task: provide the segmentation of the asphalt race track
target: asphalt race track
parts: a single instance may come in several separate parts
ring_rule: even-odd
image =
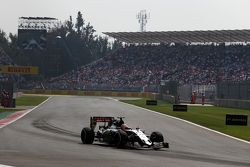
[[[190,124],[138,108],[104,97],[84,97],[62,96],[55,96],[39,107],[17,121],[1,129],[0,130],[0,164],[19,167],[25,167],[29,166],[34,167],[86,167],[91,166],[95,167],[99,166],[104,167],[118,167],[122,166],[131,167],[221,167],[229,167],[233,166],[238,167],[250,167],[250,144],[235,140]],[[141,149],[119,149],[96,144],[92,145],[81,145],[80,134],[82,128],[89,125],[89,120],[90,116],[125,116],[125,123],[132,127],[140,127],[150,134],[154,130],[161,131],[164,135],[165,139],[170,143],[170,149],[163,149],[158,151]]]

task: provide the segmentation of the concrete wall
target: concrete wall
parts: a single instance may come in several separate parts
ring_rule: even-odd
[[[56,95],[71,95],[88,96],[108,96],[125,97],[134,97],[151,98],[155,98],[155,94],[153,94],[149,92],[121,92],[103,91],[87,91],[69,90],[19,90],[19,92],[22,92],[26,94],[39,94]]]

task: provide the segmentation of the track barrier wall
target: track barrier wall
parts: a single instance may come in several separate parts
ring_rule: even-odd
[[[88,96],[103,96],[120,97],[135,97],[150,98],[154,98],[155,95],[153,93],[147,92],[121,92],[103,91],[87,91],[69,90],[18,90],[26,94],[39,94],[56,95],[71,95]]]
[[[230,99],[215,99],[215,105],[221,107],[239,108],[246,109],[250,109],[250,100],[246,100]]]
[[[235,99],[246,100],[250,100],[250,80],[247,81],[238,82],[234,82],[228,81],[218,83],[217,86],[217,98],[222,99]]]

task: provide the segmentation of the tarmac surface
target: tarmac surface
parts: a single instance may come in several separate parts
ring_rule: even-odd
[[[239,141],[225,136],[196,126],[180,120],[175,119],[142,109],[105,97],[56,96],[51,98],[45,103],[15,122],[0,129],[0,164],[11,166],[22,167],[32,166],[33,167],[64,167],[68,166],[77,167],[94,167],[98,166],[107,167],[141,167],[139,166],[148,167],[178,167],[182,166],[189,167],[250,167],[250,144],[245,142]],[[83,127],[89,126],[89,122],[90,116],[125,116],[124,122],[134,128],[139,127],[149,134],[153,131],[159,131],[163,133],[166,141],[170,143],[170,148],[157,151],[149,149],[120,149],[97,144],[89,145],[81,144],[80,133]]]

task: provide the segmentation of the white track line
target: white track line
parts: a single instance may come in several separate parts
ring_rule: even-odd
[[[20,119],[29,113],[42,105],[48,101],[51,97],[50,97],[43,102],[37,106],[36,106],[28,111],[24,113],[24,114],[19,117],[18,117],[15,119],[4,125],[0,127],[0,129],[6,126],[7,126],[12,123]]]
[[[185,120],[175,117],[168,115],[158,112],[151,110],[141,107],[126,103],[120,101],[114,98],[108,98],[110,99],[114,99],[112,100],[119,101],[121,103],[126,104],[130,106],[131,106],[141,109],[151,112],[153,112],[153,113],[168,117],[174,119],[185,122],[192,125],[199,127],[212,132],[228,137],[232,139],[236,139],[235,140],[249,144],[250,144],[250,142],[249,142],[245,140],[234,137],[220,132],[215,130],[210,129],[206,127],[193,123],[189,121]]]
[[[0,167],[15,167],[13,166],[4,165],[0,164]]]
[[[22,115],[23,116],[18,117],[15,119],[4,125],[0,127],[0,129],[18,120],[26,115],[40,106],[47,102],[51,97],[49,97],[49,98],[37,106],[31,109]],[[0,167],[15,167],[13,166],[12,166],[0,164]]]

